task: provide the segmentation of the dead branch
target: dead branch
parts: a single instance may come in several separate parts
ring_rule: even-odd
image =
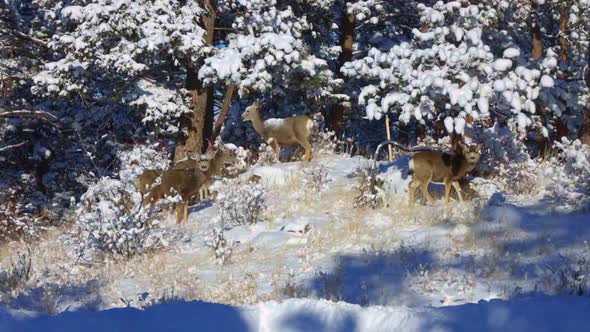
[[[0,148],[0,152],[3,152],[7,150],[17,148],[26,144],[29,141],[24,141],[16,144],[5,146]]]
[[[43,111],[18,110],[16,111],[7,111],[0,113],[0,118],[37,118],[43,120],[47,122],[56,121],[57,119],[55,116],[47,112]]]

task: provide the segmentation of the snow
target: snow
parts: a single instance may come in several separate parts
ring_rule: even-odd
[[[50,330],[91,322],[92,328],[107,330],[159,328],[163,322],[179,329],[200,319],[199,327],[215,326],[221,330],[287,331],[292,330],[428,331],[438,329],[487,331],[518,326],[525,330],[551,329],[558,320],[565,329],[579,327],[585,317],[579,313],[588,310],[588,297],[539,296],[543,294],[564,294],[558,274],[551,273],[547,266],[562,272],[562,257],[569,257],[574,263],[588,251],[586,241],[590,235],[583,197],[571,189],[563,189],[558,195],[545,189],[538,195],[519,196],[506,193],[505,184],[499,180],[476,178],[472,183],[479,196],[468,203],[452,202],[448,209],[439,203],[432,206],[419,204],[413,212],[407,209],[409,156],[397,156],[398,160],[378,163],[377,178],[383,180],[385,208],[354,209],[358,170],[374,164],[365,158],[342,155],[315,156],[311,162],[293,162],[254,167],[233,181],[242,181],[256,174],[267,193],[266,203],[270,209],[260,222],[247,225],[225,225],[225,238],[231,245],[229,264],[221,265],[205,242],[214,227],[219,227],[220,202],[206,203],[192,207],[188,224],[177,227],[171,222],[161,222],[161,229],[176,235],[168,242],[167,249],[126,261],[110,261],[103,266],[87,267],[69,261],[67,254],[56,258],[55,247],[63,248],[59,238],[49,238],[37,244],[35,278],[60,285],[54,289],[57,312],[79,308],[102,310],[125,306],[145,307],[145,312],[129,308],[95,312],[67,312],[55,318],[16,318],[9,315],[38,315],[39,307],[31,307],[39,293],[22,294],[0,317],[0,331],[33,331],[43,323]],[[580,142],[561,143],[562,155],[574,174],[590,174],[590,163]],[[331,180],[321,192],[311,191],[304,180],[308,169],[324,166]],[[554,177],[583,184],[584,177],[576,178],[543,166],[548,182]],[[172,302],[150,307],[172,286],[177,297]],[[506,143],[488,143],[490,153],[501,155]],[[235,306],[197,302],[179,303],[177,298],[230,303]],[[293,285],[297,299],[282,295],[285,285]],[[66,295],[72,282],[80,285],[75,297]],[[457,130],[457,119],[448,117],[451,130]],[[142,155],[136,152],[124,164],[132,163]],[[218,196],[221,200],[227,193],[220,184]],[[506,154],[507,163],[515,163],[518,158]],[[432,185],[430,189],[440,195],[441,185]],[[89,282],[98,284],[97,289],[82,286]],[[504,136],[495,131],[489,134],[501,140]],[[560,320],[546,313],[559,312]],[[66,285],[60,276],[67,270]],[[173,323],[166,316],[175,312]],[[520,180],[508,183],[511,188]],[[320,299],[341,300],[336,303]]]
[[[590,299],[586,297],[537,297],[505,301],[495,300],[449,307],[416,309],[405,307],[362,306],[324,300],[292,299],[281,303],[269,302],[239,307],[203,302],[175,302],[156,305],[142,311],[132,308],[114,309],[96,312],[81,311],[64,313],[54,317],[41,316],[32,318],[14,317],[7,312],[0,311],[0,329],[5,332],[52,331],[110,331],[117,332],[138,331],[189,330],[197,327],[201,330],[232,331],[355,331],[363,332],[396,331],[418,332],[423,331],[497,331],[502,330],[519,331],[583,331],[587,326],[587,313],[590,309]]]
[[[509,48],[503,51],[503,57],[508,59],[520,57],[520,50],[517,48]]]
[[[452,133],[454,130],[453,122],[453,118],[449,117],[446,117],[444,121],[445,129],[446,127],[447,132]]]
[[[465,119],[461,118],[456,118],[454,122],[455,122],[455,126],[454,128],[455,132],[462,135],[464,133],[465,123],[466,125]]]
[[[494,69],[498,71],[506,71],[512,67],[512,61],[508,59],[498,59],[494,62],[493,67]]]
[[[545,88],[550,88],[554,87],[554,79],[547,75],[543,75],[540,82],[541,86]]]

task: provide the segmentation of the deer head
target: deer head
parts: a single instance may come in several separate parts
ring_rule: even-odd
[[[466,145],[462,143],[459,143],[458,145],[462,154],[469,164],[476,164],[478,163],[481,156],[481,147],[478,145]]]
[[[256,100],[253,104],[247,107],[245,111],[242,115],[242,119],[245,121],[254,121],[258,116],[258,112],[260,108],[261,108],[263,104],[260,100]]]

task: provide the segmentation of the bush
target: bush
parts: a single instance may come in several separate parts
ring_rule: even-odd
[[[152,232],[157,223],[153,218],[149,218],[147,212],[139,207],[141,199],[139,193],[135,191],[131,184],[127,184],[115,179],[104,177],[92,186],[88,190],[83,196],[77,211],[78,217],[77,226],[74,232],[76,236],[76,245],[79,257],[84,258],[96,251],[117,256],[130,257],[158,247],[165,244],[165,240],[161,238],[162,234],[158,232]]]
[[[377,177],[379,168],[364,167],[360,168],[354,171],[354,176],[358,178],[358,184],[356,188],[358,193],[355,199],[355,207],[368,207],[375,208],[383,206],[385,203],[385,194],[383,188],[384,183],[383,180]]]
[[[228,242],[225,237],[223,228],[214,228],[212,232],[211,237],[207,240],[205,242],[206,245],[213,250],[218,263],[224,266],[230,263],[233,250],[234,246],[234,242]]]
[[[168,162],[163,152],[157,151],[158,143],[153,146],[143,145],[134,146],[132,149],[119,153],[121,167],[118,175],[120,179],[108,177],[103,177],[87,189],[76,209],[77,221],[76,226],[72,234],[76,253],[80,259],[87,260],[92,259],[95,253],[107,254],[128,258],[166,245],[165,232],[154,230],[159,222],[154,218],[149,216],[148,211],[140,208],[141,196],[133,184],[133,180],[146,169],[162,169],[166,167]]]
[[[23,204],[23,194],[12,188],[8,188],[5,190],[0,190],[0,242],[2,242],[24,236],[31,236],[36,233],[36,229],[33,216],[29,213],[25,211]]]
[[[587,184],[590,183],[590,146],[582,144],[580,140],[569,141],[569,140],[563,136],[561,142],[556,142],[555,145],[558,150],[557,157],[553,159],[554,163],[560,162],[564,165],[555,179],[560,181],[561,186],[565,186],[574,187],[572,189],[584,194],[590,194],[590,186]]]
[[[12,262],[10,266],[6,269],[0,268],[0,294],[7,295],[26,285],[30,278],[32,264],[30,248],[26,252],[17,254],[17,260]]]
[[[251,183],[243,184],[237,182],[229,184],[219,199],[221,226],[230,225],[236,226],[239,225],[248,225],[256,223],[260,221],[267,208],[265,203],[266,195],[266,191],[263,185]]]
[[[313,130],[312,133],[311,139],[312,153],[314,157],[321,155],[329,155],[333,154],[337,151],[338,147],[338,140],[334,132],[332,131]]]
[[[256,162],[255,166],[269,166],[275,164],[279,162],[275,153],[271,146],[264,143],[263,143],[259,146],[258,153],[258,158]]]
[[[530,160],[526,147],[513,133],[508,127],[496,124],[489,128],[474,128],[473,133],[473,139],[482,145],[482,154],[476,170],[482,174],[495,176],[501,173],[507,174],[506,169],[515,164],[525,163]]]
[[[590,272],[590,259],[588,248],[585,253],[576,257],[569,257],[560,255],[560,262],[552,266],[550,265],[547,266],[549,273],[547,282],[552,286],[557,293],[564,293],[581,296],[587,295],[590,286],[588,276]]]
[[[323,164],[319,164],[318,166],[307,169],[303,171],[305,175],[303,178],[303,182],[306,186],[310,188],[315,192],[319,193],[323,191],[331,180],[328,173],[327,167]]]

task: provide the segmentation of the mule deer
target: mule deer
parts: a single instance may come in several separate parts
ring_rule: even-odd
[[[456,190],[460,201],[463,202],[459,180],[473,170],[479,161],[481,155],[479,146],[467,146],[459,143],[460,153],[454,154],[438,151],[421,151],[414,154],[410,162],[410,174],[414,174],[409,186],[409,200],[410,208],[414,206],[416,188],[419,188],[427,200],[434,205],[434,200],[428,191],[428,186],[430,182],[434,182],[443,183],[445,187],[445,195],[444,193],[445,204],[449,204],[451,187]]]
[[[271,145],[278,159],[280,155],[280,145],[298,144],[303,147],[305,151],[304,160],[309,161],[311,158],[311,149],[310,138],[314,123],[312,119],[307,115],[303,115],[287,118],[273,118],[263,121],[260,115],[259,111],[262,106],[262,102],[256,101],[248,107],[242,115],[242,119],[246,121],[252,121],[253,126],[257,133],[262,136],[263,140]]]
[[[165,171],[161,169],[147,169],[134,180],[134,184],[137,189],[140,193],[142,198],[148,193],[153,185],[156,181],[162,174]],[[191,169],[198,168],[202,171],[205,172],[209,167],[207,159],[194,159],[189,158],[176,162],[172,167],[172,169]]]
[[[159,184],[153,187],[143,199],[142,206],[152,205],[166,196],[180,195],[183,204],[177,204],[176,209],[176,223],[179,224],[184,217],[185,224],[188,220],[188,206],[190,198],[201,191],[202,187],[210,183],[213,176],[221,172],[221,168],[225,165],[233,162],[233,156],[231,151],[222,144],[217,149],[210,149],[207,154],[211,157],[208,162],[207,168],[204,172],[202,167],[195,167],[194,161],[179,162],[171,169],[164,171],[161,175]],[[200,166],[204,166],[201,162]]]

